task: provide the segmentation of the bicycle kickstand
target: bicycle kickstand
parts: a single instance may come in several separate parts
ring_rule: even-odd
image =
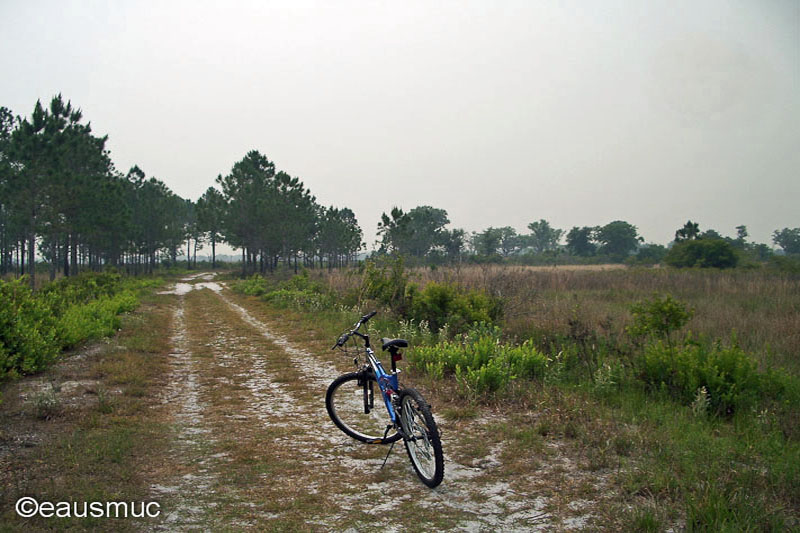
[[[383,469],[394,446],[397,441],[393,441],[386,456],[380,469]],[[388,434],[388,433],[392,427],[390,424],[386,429],[384,436],[384,440]]]

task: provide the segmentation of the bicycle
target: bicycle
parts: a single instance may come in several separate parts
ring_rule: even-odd
[[[442,481],[444,473],[444,462],[440,434],[429,405],[417,390],[399,386],[397,362],[403,358],[400,349],[408,347],[408,342],[403,339],[381,338],[382,349],[391,355],[391,373],[387,373],[371,347],[369,335],[358,331],[377,311],[373,311],[360,318],[353,328],[341,335],[332,349],[340,349],[347,353],[345,346],[350,338],[357,337],[364,341],[365,360],[362,364],[359,354],[353,360],[358,370],[341,375],[330,384],[326,393],[326,409],[334,424],[347,435],[361,442],[369,444],[392,444],[384,463],[396,442],[402,439],[413,468],[424,484],[431,488],[438,486]],[[376,383],[389,417],[389,421],[375,409],[375,387]]]

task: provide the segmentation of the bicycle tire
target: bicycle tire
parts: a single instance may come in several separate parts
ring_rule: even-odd
[[[353,439],[370,444],[387,444],[399,440],[401,436],[394,427],[390,430],[384,439],[387,426],[391,424],[391,420],[386,412],[377,382],[372,374],[364,374],[366,379],[370,379],[376,397],[375,404],[370,413],[364,413],[364,390],[363,385],[359,385],[360,372],[352,372],[341,375],[329,385],[326,394],[326,408],[331,419],[338,428]]]
[[[444,462],[440,434],[429,405],[418,391],[410,388],[401,390],[399,397],[400,411],[400,423],[403,433],[403,438],[407,453],[415,471],[424,484],[431,488],[438,486],[442,482],[444,475]]]

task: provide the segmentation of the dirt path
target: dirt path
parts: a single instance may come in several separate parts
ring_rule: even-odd
[[[442,431],[445,454],[445,481],[436,490],[430,490],[417,480],[401,444],[395,447],[384,470],[380,468],[388,448],[360,444],[340,432],[328,419],[324,404],[326,386],[348,367],[324,355],[302,350],[302,338],[287,338],[258,313],[254,301],[238,297],[207,274],[184,279],[171,290],[174,299],[170,377],[158,407],[172,429],[172,442],[150,490],[153,498],[161,502],[165,513],[155,530],[264,529],[337,531],[386,530],[545,531],[591,528],[593,509],[603,497],[603,475],[585,472],[556,444],[506,447],[502,434],[514,430],[513,422],[496,413],[484,413],[472,418],[451,420],[434,411]]]

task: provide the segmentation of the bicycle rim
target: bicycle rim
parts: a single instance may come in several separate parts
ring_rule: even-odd
[[[427,405],[418,393],[407,390],[402,396],[401,403],[401,423],[405,434],[404,443],[411,462],[421,480],[430,487],[435,487],[442,481],[444,468],[442,450],[437,427]]]
[[[380,390],[374,378],[370,377],[374,394],[374,404],[369,413],[364,413],[364,391],[363,386],[359,384],[358,373],[344,374],[331,384],[326,395],[326,406],[329,414],[334,423],[344,432],[354,439],[367,443],[390,443],[401,438],[394,428],[390,429],[388,435],[384,438],[387,426],[391,421],[381,398]]]

